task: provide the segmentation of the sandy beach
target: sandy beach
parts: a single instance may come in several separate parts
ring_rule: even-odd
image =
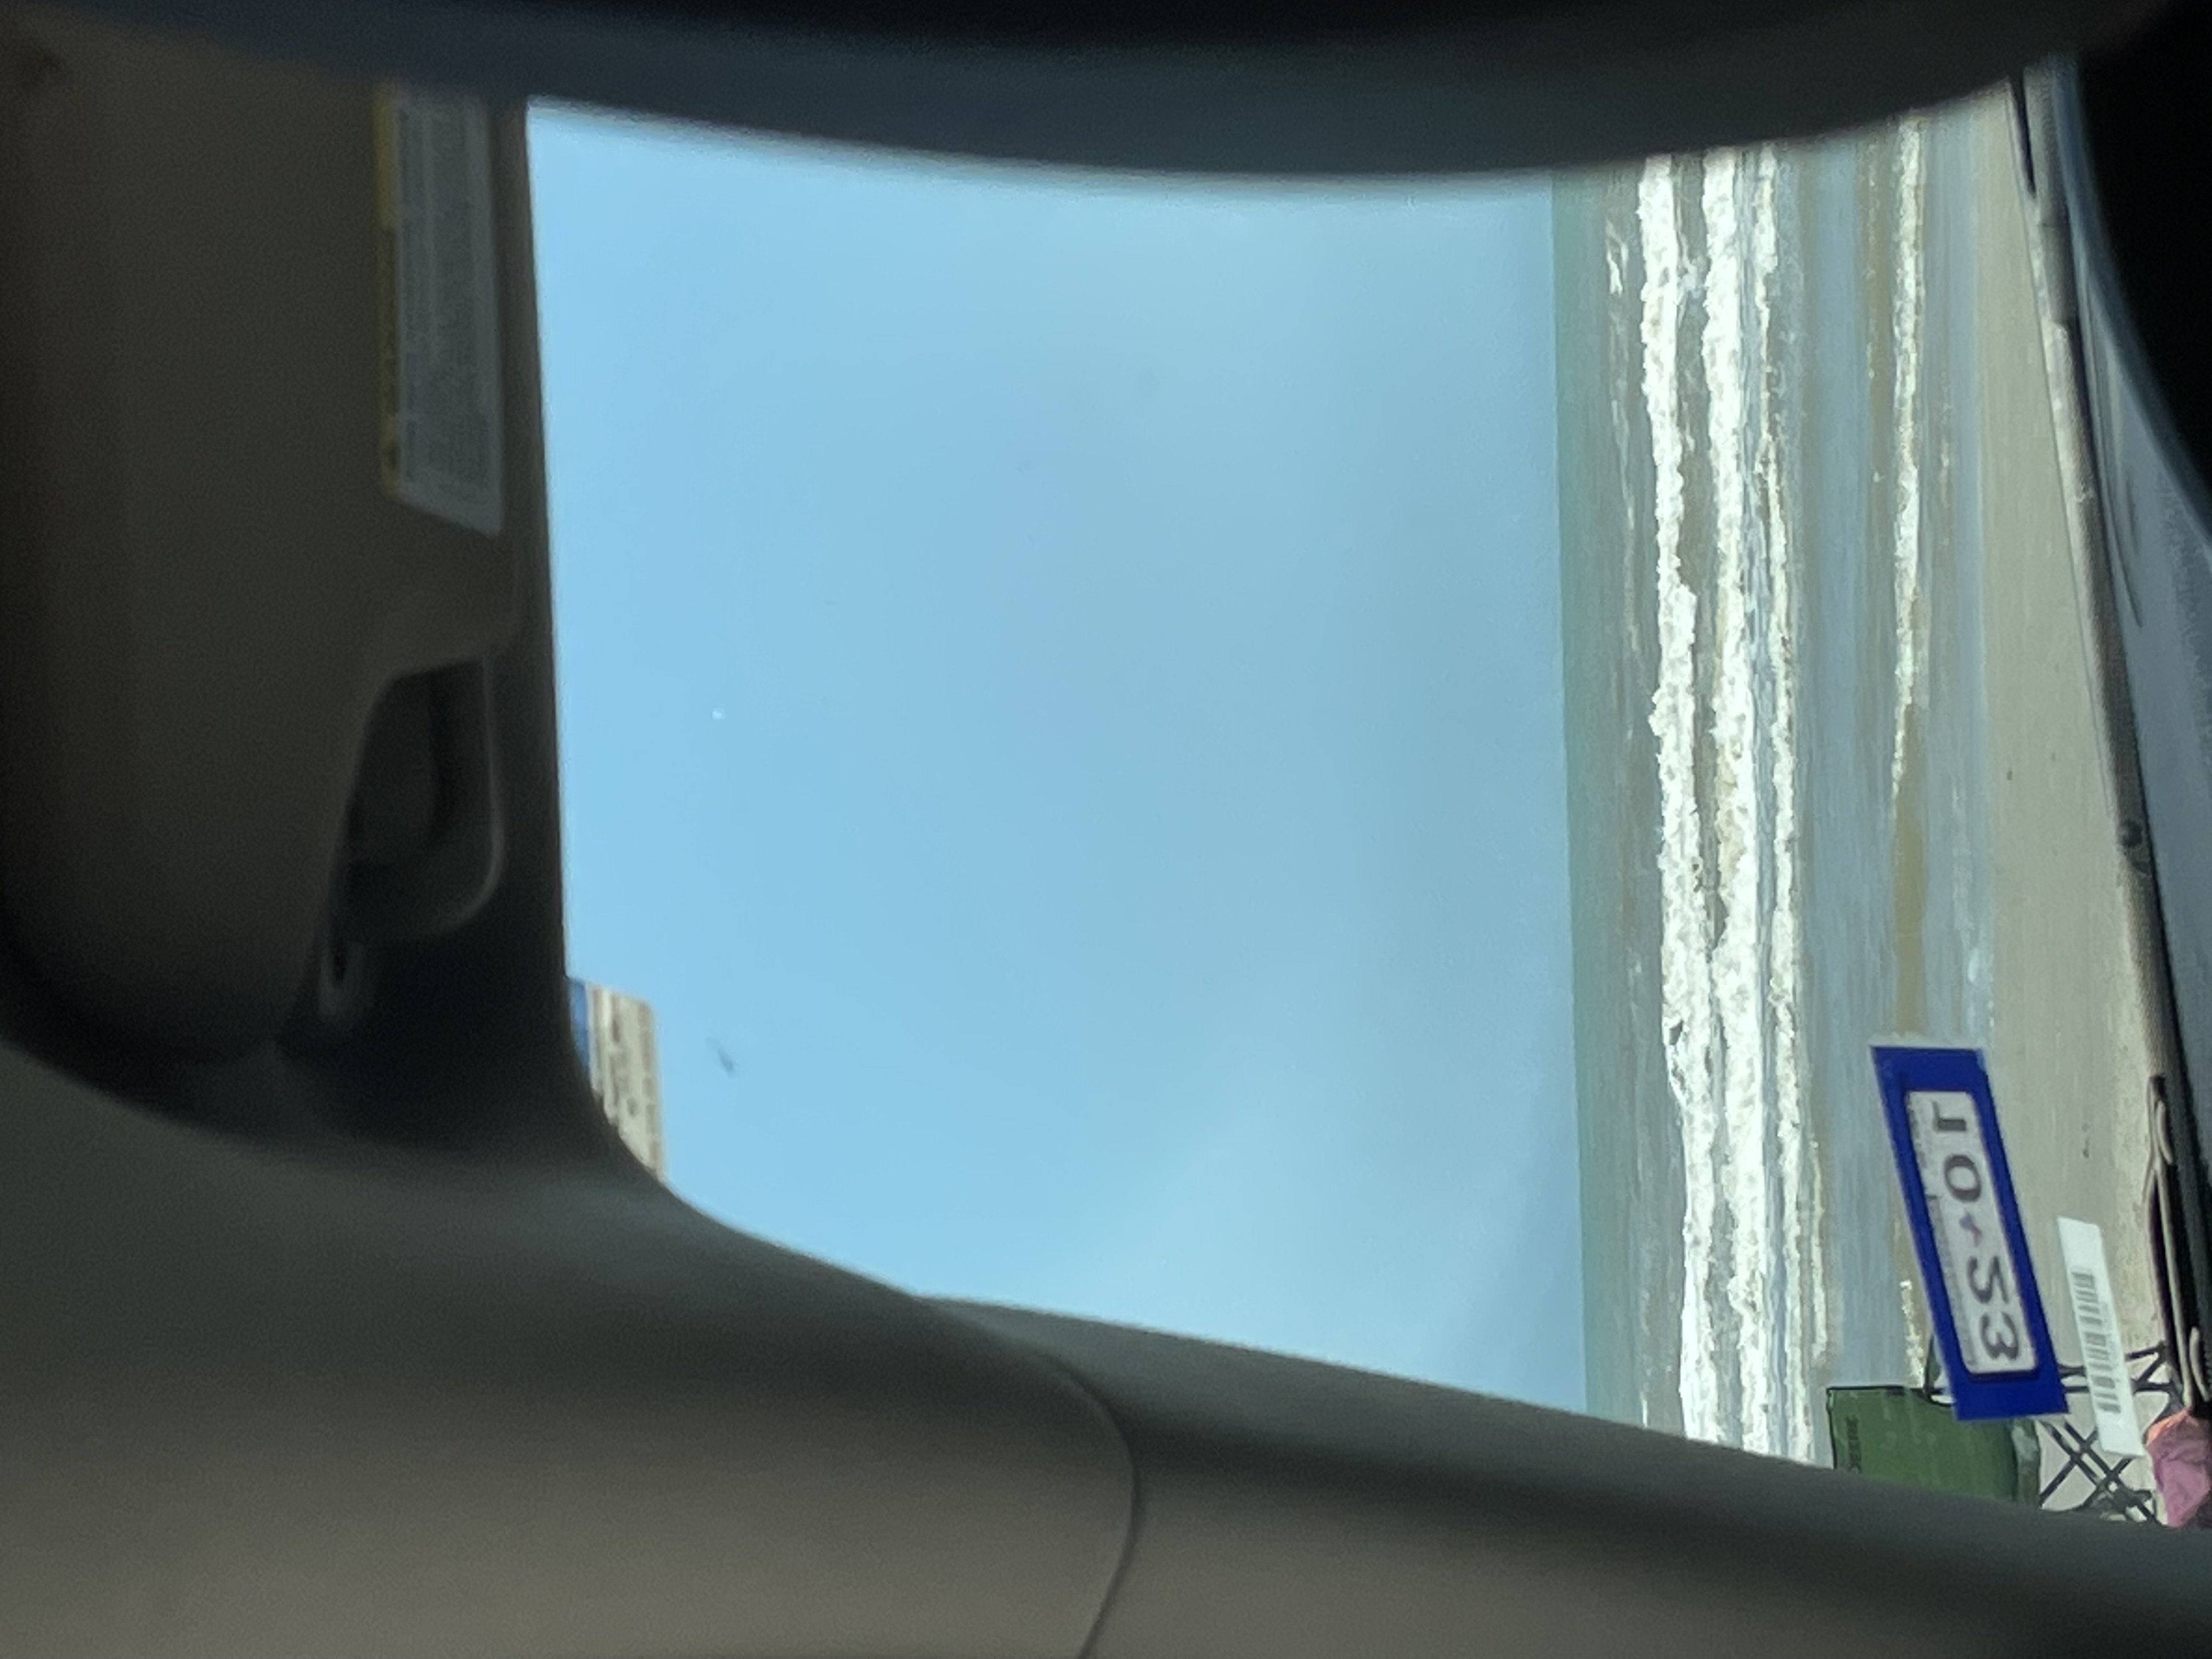
[[[2057,1237],[2062,1218],[2102,1229],[2124,1340],[2142,1348],[2159,1338],[2144,1214],[2152,1044],[2136,934],[2136,878],[2124,856],[2105,751],[2104,665],[2084,618],[2077,417],[2048,373],[2034,230],[2009,100],[2000,94],[1938,118],[1769,155],[1686,161],[1587,180],[1557,195],[1563,568],[1565,574],[1587,1352],[1592,1408],[1628,1421],[1822,1462],[1827,1387],[1917,1380],[1926,1348],[1925,1304],[1868,1064],[1867,1043],[1891,1031],[1983,1045],[2060,1360],[2081,1357]]]
[[[1984,579],[1983,583],[1994,914],[1990,1072],[2016,1184],[2062,1359],[2080,1358],[2056,1236],[2059,1216],[2090,1220],[2103,1228],[2119,1319],[2130,1349],[2153,1345],[2159,1334],[2144,1218],[2149,1049],[2128,889],[2100,734],[2091,653],[2080,599],[2056,420],[2073,417],[2046,372],[2030,230],[2009,106],[1990,100],[1962,135],[1973,149]]]

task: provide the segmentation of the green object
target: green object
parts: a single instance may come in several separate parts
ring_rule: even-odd
[[[1826,1406],[1836,1468],[1927,1490],[1980,1496],[2033,1506],[2039,1503],[2040,1448],[2033,1424],[2020,1419],[1963,1422],[1923,1389],[1890,1385],[1830,1389]]]

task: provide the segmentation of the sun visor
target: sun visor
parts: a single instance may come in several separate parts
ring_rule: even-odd
[[[516,612],[518,559],[545,554],[521,113],[433,88],[350,83],[34,12],[0,15],[0,902],[29,966],[82,1013],[143,1042],[204,1055],[240,1053],[275,1032],[299,997],[348,876],[345,851],[373,720],[400,681],[477,662],[503,643]],[[442,902],[410,908],[385,867],[382,915],[431,914],[449,926],[488,890],[497,859],[482,802],[454,814],[471,870],[455,872],[453,845],[421,849],[447,891]]]

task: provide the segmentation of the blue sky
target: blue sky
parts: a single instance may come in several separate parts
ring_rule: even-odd
[[[1541,186],[1202,187],[896,161],[542,112],[533,129],[554,540],[572,967],[652,1001],[659,1020],[672,1183],[728,1222],[910,1286],[1132,1320],[1565,1405],[1583,1401],[1561,725],[1548,196]]]

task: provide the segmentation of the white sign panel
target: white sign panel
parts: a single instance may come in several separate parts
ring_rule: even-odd
[[[2118,1458],[2141,1457],[2146,1450],[2112,1290],[2100,1227],[2070,1217],[2059,1218],[2057,1230],[2081,1347],[2082,1369],[2094,1416],[2098,1444],[2108,1455]]]
[[[665,1175],[656,1028],[651,1007],[640,1000],[599,986],[571,981],[572,1018],[578,1051],[600,1106],[632,1153],[657,1175]]]
[[[1966,1370],[1984,1376],[2034,1372],[2042,1363],[2020,1292],[2021,1270],[2011,1248],[1975,1100],[1962,1091],[1912,1091],[1906,1098],[1912,1138],[1946,1289],[1955,1317]]]

